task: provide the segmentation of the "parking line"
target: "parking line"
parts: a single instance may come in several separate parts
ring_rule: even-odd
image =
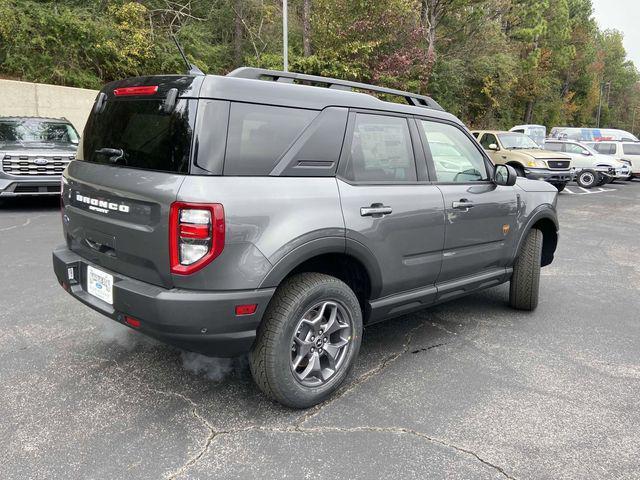
[[[584,188],[579,186],[578,188],[579,188],[585,192],[587,194],[593,193],[592,192]]]
[[[567,187],[565,187],[564,191],[570,194],[577,194],[571,190]]]

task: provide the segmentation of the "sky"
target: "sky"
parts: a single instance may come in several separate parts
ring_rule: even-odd
[[[620,31],[624,34],[624,45],[627,52],[627,56],[635,63],[636,67],[640,69],[640,0],[592,0],[594,11],[594,17],[602,29],[616,29]]]

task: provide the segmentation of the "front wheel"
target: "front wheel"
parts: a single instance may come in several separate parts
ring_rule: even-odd
[[[554,183],[553,185],[557,188],[558,192],[562,192],[565,188],[567,184],[565,183]]]
[[[599,177],[595,171],[586,169],[585,170],[581,170],[576,178],[576,182],[580,187],[589,189],[597,185],[599,181]]]
[[[343,282],[333,276],[317,273],[301,273],[286,280],[277,290],[266,311],[257,335],[256,341],[249,355],[250,367],[254,380],[264,393],[284,405],[295,408],[306,408],[318,404],[330,396],[341,385],[352,369],[359,352],[362,333],[362,314],[359,302],[353,291]]]
[[[535,310],[538,304],[539,292],[539,283],[541,263],[541,257],[543,241],[543,235],[541,231],[537,229],[532,229],[527,235],[521,250],[515,262],[512,277],[510,282],[509,303],[515,309],[531,311]]]

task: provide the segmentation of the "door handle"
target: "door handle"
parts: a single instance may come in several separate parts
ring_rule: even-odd
[[[388,206],[384,206],[383,204],[379,203],[375,203],[368,207],[360,207],[360,215],[363,216],[381,217],[392,213],[392,208]]]
[[[472,207],[474,207],[474,203],[469,201],[465,199],[461,199],[460,201],[456,201],[452,202],[452,208],[455,209],[467,210]]]

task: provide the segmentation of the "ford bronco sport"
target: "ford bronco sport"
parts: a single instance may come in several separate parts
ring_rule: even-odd
[[[249,352],[251,373],[262,391],[287,406],[302,408],[319,403],[338,388],[352,368],[358,354],[364,326],[510,281],[509,303],[517,309],[532,310],[537,306],[540,268],[552,262],[557,240],[556,189],[547,183],[517,178],[512,167],[494,165],[461,122],[428,97],[357,83],[299,74],[244,68],[225,76],[197,75],[136,77],[108,84],[99,93],[84,132],[76,161],[71,163],[63,175],[62,212],[65,244],[53,251],[53,266],[60,285],[78,300],[118,322],[176,346],[214,356],[234,356]],[[388,102],[350,89],[366,90],[404,98],[408,105]]]
[[[71,123],[65,119],[34,117],[0,117],[0,159],[2,163],[0,170],[0,197],[35,195],[60,195],[60,178],[63,170],[75,156],[78,143],[78,135]]]

